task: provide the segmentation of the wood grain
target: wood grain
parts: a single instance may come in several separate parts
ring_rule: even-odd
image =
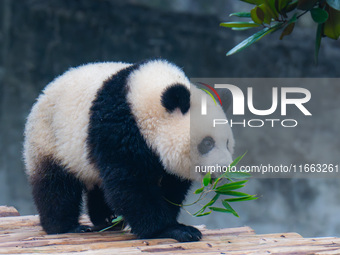
[[[74,252],[85,255],[96,254],[165,254],[252,254],[340,254],[340,238],[327,237],[321,238],[304,238],[300,235],[296,233],[286,233],[266,234],[256,235],[254,231],[249,227],[245,227],[221,229],[207,229],[203,226],[196,226],[203,232],[203,239],[199,242],[180,243],[172,239],[148,239],[142,240],[138,239],[127,230],[121,231],[111,231],[100,233],[96,232],[92,233],[48,235],[43,231],[40,225],[38,216],[12,216],[0,218],[0,254],[74,254]],[[81,222],[89,224],[88,217],[82,216]]]

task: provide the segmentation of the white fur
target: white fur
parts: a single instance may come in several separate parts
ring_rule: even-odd
[[[34,175],[36,169],[43,156],[52,156],[67,168],[90,188],[95,184],[100,184],[99,174],[94,165],[89,162],[86,144],[86,139],[88,134],[89,114],[91,104],[95,97],[98,90],[102,86],[104,81],[123,68],[129,65],[124,63],[94,63],[70,69],[70,70],[50,83],[39,97],[28,118],[25,130],[24,156],[28,175]]]
[[[141,132],[147,143],[158,155],[167,171],[183,178],[195,180],[200,180],[203,174],[195,173],[193,166],[195,165],[206,166],[218,164],[224,166],[231,163],[234,143],[232,132],[229,125],[220,126],[216,128],[212,128],[213,118],[226,119],[225,113],[219,105],[216,106],[211,98],[208,99],[208,115],[204,118],[198,118],[196,113],[194,117],[190,118],[190,113],[200,111],[201,107],[201,96],[204,92],[194,86],[191,86],[189,81],[181,69],[167,62],[158,60],[156,61],[148,62],[132,73],[128,80],[129,89],[128,100],[131,106]],[[164,107],[160,104],[162,93],[170,86],[178,83],[186,86],[191,92],[191,107],[189,112],[183,115],[179,109],[172,113],[168,113]],[[197,146],[205,136],[210,136],[214,138],[215,142],[215,148],[206,155],[201,156],[198,151]],[[229,148],[226,147],[227,140],[229,140]]]
[[[193,171],[191,163],[199,165],[220,164],[230,163],[234,141],[229,124],[215,129],[212,128],[212,118],[226,118],[221,106],[214,106],[212,100],[208,98],[208,119],[198,120],[194,117],[190,127],[190,111],[200,109],[200,100],[202,91],[193,86],[190,90],[190,82],[181,69],[165,61],[156,60],[147,62],[131,73],[127,80],[128,90],[127,98],[141,132],[147,143],[158,155],[167,171],[187,179],[201,179],[202,175]],[[86,141],[88,134],[89,117],[90,108],[98,90],[102,87],[104,81],[123,68],[130,65],[123,63],[98,63],[81,66],[70,70],[50,83],[39,97],[28,118],[25,131],[24,156],[28,175],[33,176],[38,165],[43,156],[51,156],[66,167],[90,189],[93,185],[100,184],[99,171],[89,162]],[[166,88],[176,83],[186,86],[191,92],[191,107],[189,112],[183,115],[178,109],[169,114],[161,104],[161,96]],[[205,156],[200,155],[196,147],[202,139],[208,135],[213,137],[216,143],[215,148]],[[229,151],[226,147],[226,142],[229,138]]]
[[[226,119],[226,116],[222,108],[218,103],[216,106],[211,97],[207,96],[207,115],[201,115],[201,98],[204,93],[201,89],[193,88],[191,90],[191,133],[190,131],[191,142],[190,155],[192,163],[192,167],[191,172],[194,179],[200,179],[205,173],[195,173],[195,166],[216,166],[217,163],[220,167],[227,166],[232,162],[232,156],[235,144],[231,128],[230,128],[229,124],[213,126],[213,119]],[[197,147],[200,142],[207,136],[209,136],[213,138],[215,142],[215,147],[205,155],[200,154]],[[212,173],[213,178],[218,176],[222,173]],[[227,146],[227,140],[228,144],[228,149]]]
[[[132,73],[128,80],[129,92],[127,97],[132,109],[133,114],[136,116],[137,123],[148,145],[157,153],[166,169],[170,172],[184,178],[190,179],[190,112],[184,115],[178,110],[172,113],[168,113],[165,108],[161,105],[161,96],[167,87],[178,83],[183,85],[190,89],[190,83],[181,69],[165,61],[156,60],[148,62]]]

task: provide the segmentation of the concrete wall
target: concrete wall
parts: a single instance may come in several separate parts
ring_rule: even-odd
[[[93,61],[118,61],[135,62],[146,58],[163,57],[183,67],[189,77],[338,77],[340,68],[339,41],[324,40],[320,53],[320,61],[318,67],[313,63],[314,45],[314,30],[307,29],[295,31],[292,36],[281,41],[278,40],[279,34],[271,35],[245,51],[227,58],[224,54],[245,37],[245,32],[235,32],[219,27],[221,12],[214,15],[204,15],[204,10],[190,12],[190,4],[186,3],[179,13],[175,8],[154,8],[152,4],[146,5],[136,5],[137,1],[132,1],[122,4],[123,1],[95,0],[74,1],[60,0],[29,0],[25,1],[3,0],[0,4],[0,170],[0,204],[14,205],[21,214],[30,214],[35,212],[24,172],[21,154],[25,119],[35,99],[41,90],[47,83],[70,67]],[[263,179],[251,181],[247,188],[248,192],[262,194],[261,200],[236,205],[242,219],[222,215],[203,219],[195,219],[182,215],[186,222],[205,223],[210,227],[249,225],[258,232],[295,231],[305,235],[339,235],[340,222],[337,217],[340,204],[339,181],[335,179],[312,180],[298,179]],[[235,134],[241,146],[245,144],[251,152],[247,159],[260,161],[266,153],[277,149],[277,155],[290,156],[280,144],[268,151],[260,141],[270,140],[266,134],[257,134],[256,139],[250,134],[235,130]],[[330,103],[334,110],[330,118],[339,120],[339,89],[334,94],[335,101]],[[330,141],[340,139],[334,125],[328,133]],[[231,11],[233,0],[225,1],[226,12]],[[223,1],[216,1],[219,10],[223,9]],[[334,142],[334,151],[339,153],[339,144]],[[329,153],[321,147],[317,153],[324,154]],[[307,152],[301,150],[301,157],[305,157]]]

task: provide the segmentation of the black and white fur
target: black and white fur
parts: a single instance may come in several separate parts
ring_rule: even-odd
[[[195,228],[178,223],[179,207],[167,202],[182,203],[193,180],[202,178],[202,174],[190,171],[190,161],[200,162],[200,158],[208,159],[226,155],[231,160],[233,138],[229,125],[224,138],[230,140],[229,147],[216,148],[205,155],[190,147],[190,108],[198,103],[190,100],[190,84],[186,76],[178,67],[163,60],[153,60],[134,65],[122,63],[96,63],[74,68],[57,78],[47,86],[34,105],[28,118],[25,130],[24,156],[28,176],[33,189],[33,197],[39,213],[42,227],[48,234],[86,231],[89,227],[80,225],[78,221],[81,209],[83,191],[86,192],[88,212],[91,220],[95,226],[105,227],[113,216],[122,215],[125,221],[139,238],[167,237],[182,241],[196,241],[201,239],[201,232]],[[197,146],[205,137],[210,136],[211,129],[197,134]],[[217,113],[225,115],[220,107]]]

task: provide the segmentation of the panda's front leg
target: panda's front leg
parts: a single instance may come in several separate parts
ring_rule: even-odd
[[[169,203],[169,210],[173,210],[173,214],[175,215],[177,224],[175,226],[171,226],[163,230],[157,237],[170,237],[175,239],[179,241],[189,240],[190,241],[197,241],[201,239],[202,235],[200,231],[192,226],[188,226],[178,223],[177,220],[180,210],[179,206],[173,205],[175,204],[179,205],[184,201],[188,191],[191,186],[192,182],[188,180],[183,180],[174,175],[166,174],[162,177],[160,184],[162,195]]]
[[[196,241],[201,240],[201,235],[200,231],[193,227],[184,225],[177,222],[177,218],[180,208],[166,201],[173,199],[174,203],[181,203],[184,199],[186,193],[191,184],[177,180],[167,175],[159,183],[159,180],[150,180],[146,175],[136,176],[131,176],[128,170],[117,169],[111,171],[103,176],[103,188],[107,202],[112,209],[119,215],[123,216],[125,220],[131,227],[131,232],[135,234],[140,238],[173,238],[181,242]]]

